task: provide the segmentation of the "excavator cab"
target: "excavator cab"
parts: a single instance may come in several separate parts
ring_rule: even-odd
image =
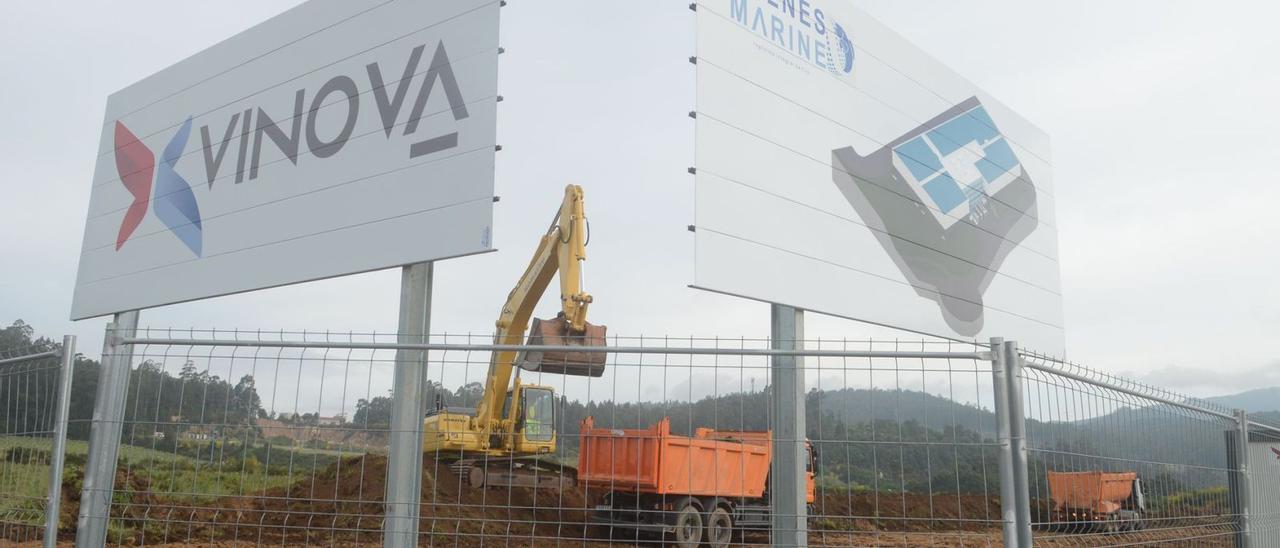
[[[517,364],[520,368],[528,371],[577,376],[600,377],[605,372],[607,355],[606,346],[606,337],[607,327],[584,322],[585,330],[576,333],[561,312],[554,320],[532,319],[527,346],[540,346],[582,347],[582,350],[548,351],[533,351],[521,352],[517,358]]]
[[[518,453],[534,455],[550,453],[554,452],[557,439],[556,422],[558,411],[554,389],[550,387],[517,383],[515,387],[507,392],[503,405],[502,416],[512,421],[514,426],[511,432],[507,434],[495,433],[491,442],[492,447],[501,448]],[[512,413],[513,400],[515,407]]]
[[[556,396],[550,388],[529,386],[523,388],[523,394],[519,418],[518,430],[522,432],[523,440],[527,444],[544,444],[555,440]]]

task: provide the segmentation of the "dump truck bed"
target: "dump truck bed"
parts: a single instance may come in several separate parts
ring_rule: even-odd
[[[1055,510],[1080,509],[1102,514],[1108,514],[1121,509],[1124,502],[1133,495],[1133,485],[1138,475],[1133,472],[1110,473],[1093,471],[1089,472],[1056,472],[1050,471],[1047,476],[1051,495]]]
[[[590,489],[636,493],[753,498],[763,497],[770,465],[771,452],[769,432],[729,432],[698,429],[693,437],[671,435],[669,419],[664,419],[649,429],[617,429],[595,428],[592,418],[583,422],[580,434],[581,443],[578,466],[578,483]]]

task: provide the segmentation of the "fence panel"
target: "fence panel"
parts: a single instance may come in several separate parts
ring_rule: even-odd
[[[1037,545],[1160,545],[1233,546],[1240,519],[1232,509],[1229,485],[1238,470],[1230,459],[1232,436],[1238,426],[1229,409],[1068,363],[1028,354],[1020,379],[1025,400],[1032,522]]]
[[[327,348],[327,334],[182,332],[183,337],[222,336],[224,345],[135,344],[107,536],[107,544],[331,544],[341,541],[372,545],[380,544],[388,425],[374,407],[389,402],[395,351]],[[376,335],[345,334],[331,338],[342,342],[376,340]],[[295,347],[272,347],[259,344],[293,339],[304,343]],[[155,335],[155,331],[142,330],[138,336]]]
[[[63,357],[74,355],[74,338],[67,337],[61,347],[51,344],[42,344],[42,348],[25,348],[0,351],[0,539],[20,543],[43,541],[50,546],[56,537],[61,497],[61,465],[66,433],[66,415],[71,373],[70,360]]]
[[[808,400],[809,436],[818,452],[817,496],[809,524],[809,541],[816,545],[903,545],[999,546],[1002,542],[1003,517],[1001,513],[998,428],[991,361],[950,358],[902,358],[809,358],[808,369],[811,380]],[[896,353],[976,351],[979,347],[961,344],[888,341],[884,342],[840,343],[842,348]]]
[[[728,534],[743,544],[769,545],[769,498],[766,477],[770,431],[769,340],[612,336],[604,376],[588,378],[519,369],[524,405],[498,404],[520,432],[481,437],[494,447],[515,442],[538,459],[509,459],[500,451],[460,453],[441,441],[424,452],[419,544],[456,546],[498,542],[518,546],[567,541],[579,545],[631,545],[676,540],[681,529],[669,523],[686,504],[699,508],[698,535]],[[396,342],[396,335],[142,330],[132,339],[134,362],[109,527],[108,544],[381,544],[388,436]],[[808,522],[810,543],[827,545],[1000,544],[1002,530],[991,365],[982,348],[952,342],[804,341],[808,438],[812,448],[813,491]],[[427,422],[473,418],[482,399],[494,348],[489,335],[434,335],[427,346]],[[596,450],[590,475],[579,468],[584,446],[616,435],[642,446],[663,445],[663,457],[639,467],[629,454]],[[660,465],[663,485],[647,485],[618,469],[649,471]],[[450,422],[440,440],[471,435]],[[763,452],[765,467],[741,464]],[[709,526],[727,515],[732,531]]]

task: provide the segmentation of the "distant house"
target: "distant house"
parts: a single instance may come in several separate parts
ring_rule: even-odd
[[[182,433],[182,439],[191,440],[204,441],[218,438],[217,432],[212,428],[208,426],[193,426]]]
[[[286,438],[299,444],[318,440],[334,445],[352,447],[368,447],[372,446],[385,447],[387,443],[385,432],[372,432],[356,428],[341,428],[327,427],[347,424],[344,416],[338,415],[334,417],[320,417],[320,426],[307,426],[291,424],[278,420],[262,418],[255,419],[262,439]]]

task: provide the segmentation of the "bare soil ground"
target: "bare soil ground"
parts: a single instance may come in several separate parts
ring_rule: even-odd
[[[198,545],[209,546],[380,546],[386,471],[386,456],[371,455],[340,460],[331,467],[289,486],[236,496],[207,499],[153,490],[144,478],[118,472],[110,544],[162,546]],[[589,508],[596,501],[579,490],[472,489],[432,457],[425,457],[419,544],[429,546],[607,546],[662,545],[660,538],[606,539],[600,529],[587,525]],[[811,521],[810,544],[817,546],[997,546],[1001,543],[999,498],[979,495],[936,494],[828,493],[816,504],[817,514]],[[1036,532],[1037,544],[1053,546],[1153,545],[1168,546],[1229,546],[1232,538],[1222,526],[1171,526],[1130,533],[1085,535]],[[59,545],[72,543],[80,493],[64,488]],[[768,535],[753,531],[740,538],[743,545],[769,545]],[[0,540],[0,546],[33,546],[37,543]]]

